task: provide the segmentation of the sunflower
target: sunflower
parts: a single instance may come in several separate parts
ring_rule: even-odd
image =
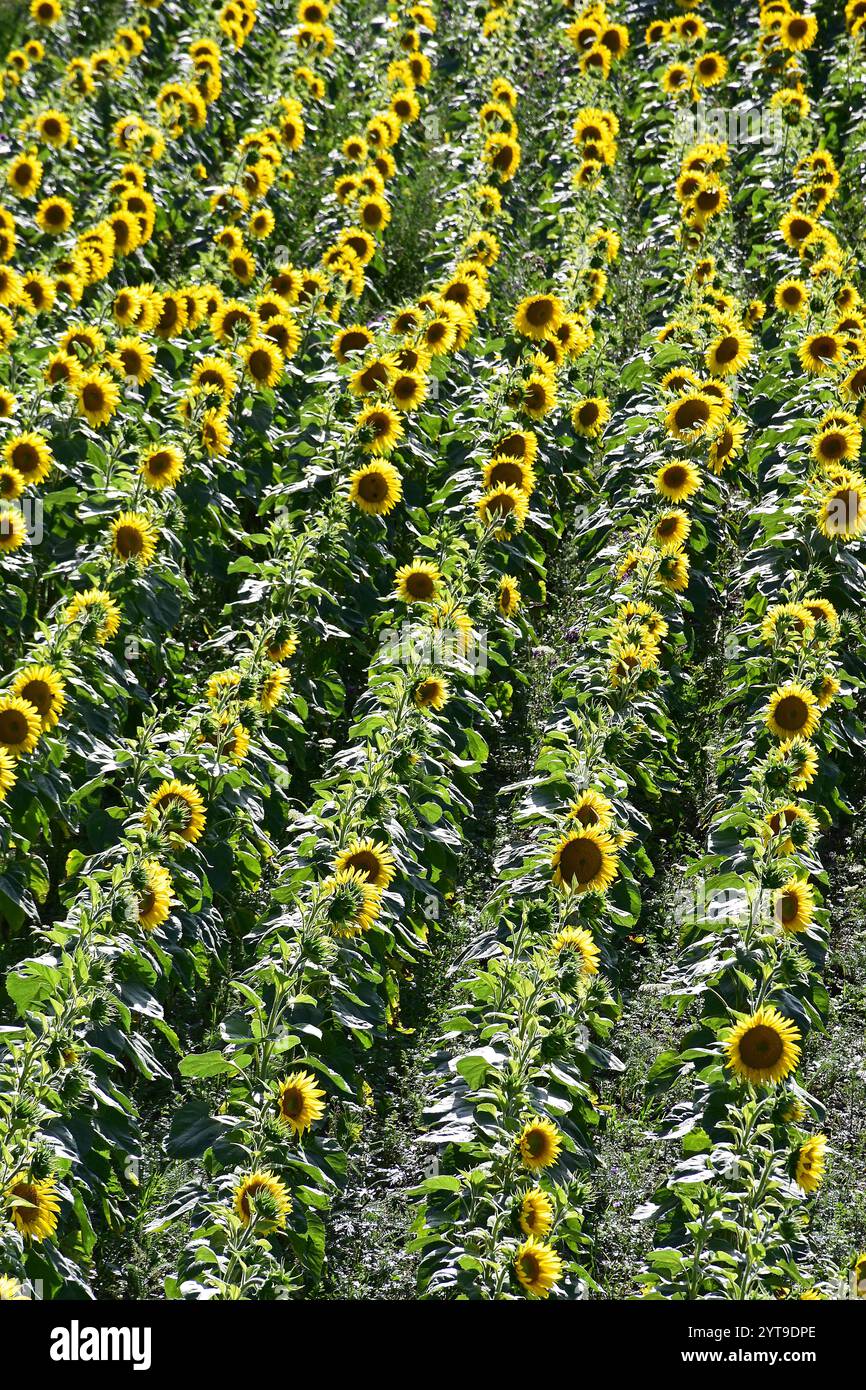
[[[554,338],[562,321],[564,309],[561,301],[555,295],[538,295],[525,298],[519,303],[514,313],[513,326],[517,333],[533,341],[540,341]]]
[[[50,665],[33,664],[26,667],[19,672],[14,679],[11,687],[12,693],[35,707],[40,719],[43,732],[57,725],[66,700],[63,681],[58,672]]]
[[[55,236],[64,234],[71,227],[74,217],[74,210],[72,205],[66,198],[54,196],[41,201],[35,213],[35,220],[42,231],[48,235]]]
[[[535,1187],[522,1195],[519,1211],[519,1225],[526,1236],[543,1237],[551,1229],[554,1217],[554,1208],[550,1197],[540,1188]]]
[[[845,463],[858,457],[862,442],[862,430],[855,416],[847,412],[839,412],[831,421],[826,416],[816,433],[812,436],[810,445],[812,456],[822,465]]]
[[[391,453],[403,437],[403,427],[398,414],[392,407],[385,405],[365,407],[357,416],[355,426],[363,451],[370,454],[384,456]]]
[[[368,838],[355,840],[337,854],[333,865],[335,873],[346,869],[359,871],[373,887],[380,891],[385,889],[392,881],[396,872],[395,862],[389,847],[382,842]]]
[[[415,686],[413,695],[416,706],[423,711],[433,710],[439,712],[445,707],[451,692],[448,683],[443,677],[431,676],[422,680]]]
[[[663,91],[670,96],[678,97],[689,93],[692,85],[692,71],[686,64],[675,62],[667,67],[662,76],[661,83]]]
[[[395,575],[395,594],[406,603],[427,602],[435,597],[441,578],[437,565],[423,560],[413,560],[411,563],[400,568]]]
[[[784,644],[792,640],[801,647],[813,637],[815,629],[815,621],[811,613],[804,605],[797,603],[774,604],[767,610],[761,625],[761,639],[769,644],[780,643]]]
[[[672,402],[665,413],[665,426],[668,433],[674,437],[689,442],[693,442],[707,434],[711,434],[720,422],[723,412],[719,401],[702,392],[684,392]]]
[[[179,449],[169,444],[147,452],[140,460],[139,471],[146,485],[157,492],[175,485],[181,476],[184,465],[184,457]]]
[[[269,671],[262,684],[258,700],[259,709],[264,713],[271,713],[282,701],[291,684],[289,673],[277,664],[275,669]]]
[[[144,814],[145,825],[149,830],[162,826],[189,843],[196,843],[204,832],[206,820],[202,796],[194,786],[174,778],[163,782],[149,798]]]
[[[843,541],[856,539],[866,527],[866,480],[858,474],[841,470],[838,479],[825,490],[820,499],[817,520],[818,529],[827,539]]]
[[[142,861],[141,868],[145,881],[138,893],[138,922],[144,930],[151,931],[162,925],[170,915],[172,883],[169,871],[156,860],[149,859]]]
[[[681,592],[688,588],[690,576],[690,562],[688,556],[682,553],[664,552],[661,557],[658,564],[658,578],[662,586],[676,593]]]
[[[7,170],[7,182],[10,188],[15,195],[22,198],[29,198],[33,196],[39,187],[42,179],[44,166],[40,160],[34,155],[22,155],[12,160]]]
[[[158,532],[148,517],[143,514],[130,511],[125,511],[112,521],[110,528],[112,553],[120,562],[133,562],[141,569],[146,568],[152,561],[156,552]]]
[[[782,1080],[795,1070],[799,1060],[801,1036],[797,1027],[773,1006],[762,1006],[750,1017],[741,1017],[739,1022],[729,1030],[725,1045],[728,1067],[742,1079],[757,1085],[770,1085]]]
[[[735,374],[749,361],[753,346],[752,339],[745,332],[726,332],[714,340],[705,353],[705,359],[708,370],[717,377]]]
[[[500,484],[486,490],[477,503],[477,511],[485,527],[497,522],[503,532],[509,524],[516,531],[522,530],[529,512],[529,504],[525,493],[512,485]]]
[[[773,908],[775,920],[786,932],[797,933],[808,930],[814,920],[815,903],[814,898],[814,890],[807,880],[792,879],[773,892]]]
[[[2,455],[5,462],[16,470],[26,486],[40,483],[49,475],[54,463],[53,455],[44,435],[33,431],[14,435],[7,440],[3,447]]]
[[[155,355],[151,347],[141,339],[133,336],[127,336],[117,341],[109,360],[114,369],[129,382],[133,381],[141,385],[145,384],[152,378],[155,361]]]
[[[13,1180],[6,1190],[5,1197],[10,1216],[18,1232],[27,1239],[38,1242],[53,1237],[57,1228],[60,1205],[56,1190],[56,1184],[53,1178],[38,1179],[19,1174]]]
[[[233,1195],[234,1210],[242,1225],[246,1227],[255,1219],[257,1229],[264,1232],[285,1227],[287,1217],[292,1209],[292,1199],[284,1184],[272,1174],[258,1170],[243,1176],[234,1188]]]
[[[526,1124],[515,1142],[523,1165],[534,1172],[556,1164],[562,1147],[562,1140],[556,1127],[546,1118],[536,1117]]]
[[[808,303],[808,289],[802,281],[797,279],[787,279],[777,286],[774,297],[775,307],[782,312],[792,315],[798,315],[804,312]]]
[[[345,363],[351,354],[365,351],[374,341],[374,337],[370,330],[362,325],[354,324],[340,330],[332,340],[332,350],[339,363]]]
[[[190,381],[191,388],[201,393],[218,394],[224,404],[230,401],[237,387],[237,377],[232,365],[224,358],[210,354],[195,365]]]
[[[27,537],[27,529],[23,513],[16,507],[3,504],[0,508],[0,553],[13,553],[19,549],[25,544]]]
[[[831,333],[816,333],[806,338],[796,352],[803,369],[811,375],[829,374],[842,359],[844,350],[842,339]]]
[[[349,501],[369,515],[386,515],[392,511],[402,497],[402,482],[398,471],[387,461],[377,460],[355,470],[350,476]]]
[[[834,605],[827,599],[812,595],[806,595],[802,601],[802,606],[810,615],[816,623],[822,622],[826,624],[828,628],[835,632],[839,628],[840,622],[839,615]]]
[[[674,502],[685,501],[701,488],[700,472],[689,461],[673,461],[661,466],[655,476],[655,487],[660,494]]]
[[[567,927],[557,933],[551,943],[551,948],[556,954],[569,953],[576,955],[580,959],[581,971],[585,976],[597,975],[600,953],[589,931],[583,928]]]
[[[765,814],[762,824],[762,833],[765,839],[779,836],[779,853],[790,854],[795,847],[795,837],[798,844],[812,841],[818,830],[818,822],[811,812],[794,802],[785,802]]]
[[[232,440],[226,408],[221,407],[207,409],[201,418],[199,432],[201,447],[208,456],[216,458],[225,456],[230,448]]]
[[[68,625],[78,620],[87,621],[91,616],[95,617],[94,638],[100,645],[115,636],[120,627],[121,615],[120,608],[106,591],[93,588],[75,596],[63,611],[63,621]]]
[[[393,376],[389,388],[392,401],[397,409],[404,412],[410,412],[418,408],[426,398],[428,393],[428,388],[426,380],[420,372],[406,371]]]
[[[745,436],[745,423],[741,421],[735,421],[724,424],[718,435],[712,440],[708,453],[708,466],[711,472],[717,475],[721,474],[726,466],[743,451]]]
[[[522,601],[518,582],[510,576],[504,575],[500,580],[497,599],[497,604],[500,614],[504,617],[511,617],[519,608]]]
[[[259,388],[273,388],[279,381],[283,372],[283,357],[276,343],[263,339],[257,339],[245,345],[241,354],[250,377]]]
[[[43,728],[42,720],[38,709],[31,701],[16,694],[8,694],[0,697],[0,747],[13,756],[17,757],[33,751],[41,735]]]
[[[535,474],[532,468],[522,460],[508,455],[500,456],[495,455],[482,468],[482,484],[486,490],[500,484],[513,486],[523,492],[529,497],[535,489],[536,481]]]
[[[524,1290],[534,1297],[545,1298],[562,1277],[564,1266],[558,1254],[549,1246],[531,1236],[518,1247],[515,1255],[514,1264],[517,1279]]]
[[[493,446],[491,452],[493,457],[505,456],[523,461],[530,469],[534,464],[538,447],[537,437],[532,430],[517,430],[500,437]]]
[[[589,438],[597,438],[601,433],[610,417],[611,409],[608,401],[600,397],[587,397],[577,401],[571,411],[571,423],[579,435]]]
[[[833,673],[825,673],[821,678],[816,696],[820,710],[828,708],[841,690],[841,684]]]
[[[91,371],[82,374],[74,384],[79,410],[94,428],[108,422],[117,410],[120,400],[118,386],[105,374],[98,371]]]
[[[654,538],[661,551],[675,553],[682,549],[686,542],[690,533],[692,524],[691,520],[685,512],[678,508],[672,508],[662,513],[656,521],[653,533]]]
[[[0,801],[4,800],[16,782],[16,759],[4,748],[0,747]]]
[[[811,1193],[817,1190],[823,1178],[824,1173],[827,1139],[825,1135],[819,1134],[808,1138],[800,1147],[796,1157],[795,1172],[795,1181],[804,1192]]]
[[[618,873],[618,860],[615,843],[605,831],[592,826],[582,827],[578,830],[569,830],[563,835],[552,856],[553,881],[555,885],[577,893],[592,891],[605,892]]]
[[[278,1116],[280,1123],[290,1127],[296,1135],[301,1135],[315,1122],[323,1117],[325,1109],[324,1098],[325,1092],[316,1086],[316,1078],[308,1071],[297,1071],[292,1073],[279,1083],[277,1098]]]
[[[698,58],[695,63],[694,73],[696,81],[703,87],[711,87],[723,81],[728,71],[728,61],[722,54],[712,51],[707,51]]]
[[[798,735],[809,739],[817,728],[820,720],[820,711],[816,698],[808,688],[798,683],[790,682],[779,687],[771,694],[765,713],[765,722],[773,734],[782,742],[786,742]]]
[[[381,898],[379,892],[360,869],[347,868],[339,870],[321,883],[321,900],[324,907],[324,915],[333,934],[338,937],[347,939],[358,934],[366,933],[373,927],[381,908]]]
[[[809,49],[814,44],[818,29],[818,22],[813,16],[794,13],[789,13],[781,17],[777,32],[777,37],[783,48],[792,53],[797,53]]]

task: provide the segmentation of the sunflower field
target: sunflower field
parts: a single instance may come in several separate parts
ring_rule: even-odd
[[[0,972],[0,1301],[835,1301],[866,1296],[866,392],[866,0],[0,0]]]

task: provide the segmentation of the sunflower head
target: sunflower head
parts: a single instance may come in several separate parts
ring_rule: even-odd
[[[801,1035],[795,1025],[772,1006],[763,1006],[750,1016],[743,1018],[729,1031],[725,1045],[728,1066],[738,1077],[757,1086],[773,1085],[782,1080],[795,1070],[799,1060]]]
[[[325,1092],[316,1085],[316,1078],[308,1071],[297,1071],[292,1073],[279,1083],[277,1098],[278,1117],[281,1124],[291,1128],[295,1134],[302,1135],[315,1122],[321,1119],[325,1110],[324,1098]]]
[[[558,1130],[549,1119],[536,1117],[526,1124],[517,1138],[517,1146],[521,1161],[526,1168],[535,1171],[551,1166],[557,1162],[562,1146],[562,1141]]]
[[[255,1171],[241,1177],[233,1190],[233,1201],[235,1213],[244,1228],[254,1221],[258,1230],[266,1232],[285,1227],[287,1217],[292,1208],[292,1199],[284,1184],[272,1174],[264,1171]]]

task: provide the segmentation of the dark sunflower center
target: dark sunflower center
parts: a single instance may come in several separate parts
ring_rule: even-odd
[[[780,727],[786,730],[796,731],[805,726],[808,721],[809,712],[807,704],[798,696],[794,695],[789,695],[780,700],[775,710],[775,718]]]
[[[383,475],[377,472],[373,472],[364,475],[359,482],[359,493],[363,500],[369,503],[380,503],[387,497],[388,493],[387,481]]]
[[[726,365],[735,359],[740,349],[740,344],[737,336],[727,336],[721,340],[716,349],[715,355],[718,362]]]
[[[101,387],[97,384],[93,383],[88,383],[84,388],[82,394],[83,405],[86,410],[94,412],[98,412],[103,408],[105,401],[104,394]]]
[[[844,457],[847,452],[847,440],[845,434],[836,430],[828,430],[822,437],[820,443],[820,451],[823,458],[834,460]]]
[[[348,331],[342,335],[340,346],[344,354],[360,350],[366,347],[370,340],[368,335],[364,332],[360,331]]]
[[[783,894],[780,900],[780,915],[783,923],[788,924],[796,918],[799,910],[799,895],[791,890]]]
[[[691,429],[706,423],[710,417],[710,407],[707,402],[696,399],[690,399],[683,402],[677,407],[676,418],[677,426],[682,429]],[[684,470],[679,469],[681,476],[681,481],[684,480]]]
[[[53,694],[50,686],[45,681],[38,679],[32,679],[20,691],[21,697],[35,706],[39,714],[44,717],[50,712],[53,702]]]
[[[431,597],[434,591],[434,582],[431,576],[423,571],[416,571],[408,576],[406,580],[406,589],[413,598],[420,600],[425,600]]]
[[[576,839],[567,843],[561,852],[559,865],[561,877],[568,884],[575,882],[582,884],[588,883],[596,877],[602,865],[603,859],[600,847],[591,840]]]
[[[304,1106],[304,1101],[301,1093],[297,1088],[293,1088],[283,1093],[282,1100],[282,1107],[283,1113],[287,1116],[295,1118],[302,1113]]]
[[[18,443],[12,453],[12,464],[21,473],[25,475],[37,469],[39,462],[39,453],[30,443]]]
[[[783,1039],[774,1028],[761,1024],[749,1029],[740,1040],[739,1049],[742,1060],[748,1066],[755,1069],[767,1069],[773,1067],[782,1057],[784,1049]]]
[[[28,723],[22,712],[12,709],[8,709],[0,712],[0,743],[8,745],[16,745],[25,741],[29,731]]]
[[[266,380],[270,375],[273,365],[269,354],[261,350],[256,350],[250,356],[248,364],[252,375],[256,380],[261,381]]]
[[[380,864],[376,855],[368,851],[355,851],[346,862],[347,868],[356,870],[364,874],[368,880],[373,881],[378,878]]]
[[[540,298],[531,302],[526,309],[526,318],[533,327],[544,327],[552,321],[554,314],[554,305],[550,299]]]
[[[838,344],[835,338],[829,335],[818,335],[812,340],[811,347],[811,353],[813,357],[823,360],[832,360],[836,357],[838,350]]]
[[[808,33],[808,25],[805,19],[797,17],[791,20],[788,25],[788,36],[798,41]]]
[[[523,435],[514,433],[501,439],[495,447],[494,453],[507,455],[520,459],[524,458],[526,453],[526,441]]]
[[[491,470],[490,479],[492,483],[521,486],[523,481],[523,470],[518,460],[507,458],[497,462]]]
[[[599,415],[599,408],[595,402],[588,402],[580,407],[579,414],[580,423],[585,427],[589,427],[593,425],[597,422]]]
[[[686,470],[682,465],[676,464],[668,467],[665,471],[664,480],[668,487],[674,490],[678,490],[686,483],[688,475]]]
[[[138,557],[144,550],[144,538],[140,530],[136,527],[124,525],[117,529],[115,536],[115,542],[118,553],[124,558]]]
[[[545,1156],[548,1151],[548,1139],[542,1130],[532,1130],[526,1137],[524,1141],[525,1147],[532,1158],[540,1158]]]

